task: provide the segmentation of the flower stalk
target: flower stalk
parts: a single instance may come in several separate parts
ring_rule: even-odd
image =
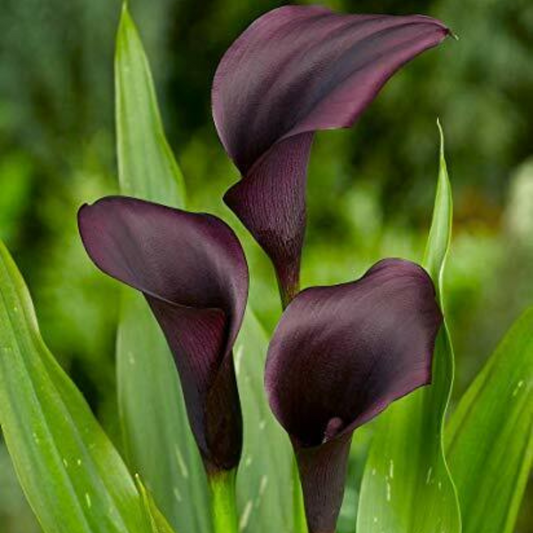
[[[214,475],[209,476],[209,483],[211,494],[211,507],[214,533],[238,533],[238,517],[236,503],[236,469],[229,471],[222,471]]]

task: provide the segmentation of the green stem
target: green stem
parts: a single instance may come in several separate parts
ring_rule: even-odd
[[[238,517],[236,505],[236,492],[235,487],[236,473],[236,469],[233,470],[221,472],[209,477],[209,481],[211,492],[211,504],[214,533],[238,533]]]
[[[306,519],[302,488],[301,486],[297,462],[295,456],[293,459],[292,479],[293,487],[293,501],[294,523],[294,533],[308,533],[307,521]]]

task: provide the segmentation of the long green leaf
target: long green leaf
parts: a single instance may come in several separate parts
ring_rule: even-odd
[[[267,335],[253,313],[249,310],[246,315],[244,323],[235,348],[235,362],[244,419],[244,446],[242,462],[238,474],[238,497],[241,531],[248,533],[263,532],[280,532],[285,533],[290,530],[292,523],[292,491],[291,478],[292,450],[286,435],[274,418],[268,405],[263,385],[265,360],[268,344]]]
[[[143,297],[125,288],[117,342],[117,365],[120,411],[129,463],[133,471],[138,472],[164,514],[178,531],[188,533],[207,533],[211,529],[208,508],[208,491],[201,462],[189,427],[176,369],[166,342]],[[166,140],[158,108],[153,81],[140,38],[125,6],[118,31],[115,62],[117,147],[121,193],[181,208],[184,203],[184,189],[182,175]]]
[[[141,496],[146,522],[150,525],[151,533],[174,533],[167,521],[157,507],[151,495],[144,486],[138,475],[135,478],[137,487]]]
[[[449,461],[460,498],[464,533],[511,533],[514,529],[519,507],[533,461],[533,308],[529,308],[515,323],[463,397],[448,426],[446,436]]]
[[[137,30],[125,3],[123,9],[117,36],[115,63],[115,81],[117,148],[120,187],[123,194],[135,195],[147,200],[170,204],[176,207],[183,207],[185,200],[185,188],[182,174],[166,138],[158,106],[155,89],[148,61]]]
[[[445,460],[443,446],[443,422],[448,404],[453,380],[453,352],[446,325],[438,335],[434,356],[432,384],[393,404],[377,423],[377,427],[366,466],[362,484],[358,517],[357,532],[364,533],[457,533],[461,531],[460,515],[456,494]],[[443,137],[441,132],[440,167],[434,213],[424,261],[424,265],[433,278],[442,308],[442,277],[451,236],[452,212],[452,196],[444,156]]]
[[[143,517],[141,500],[128,470],[95,419],[82,396],[60,367],[45,345],[40,335],[31,299],[20,273],[4,245],[0,242],[0,421],[8,448],[21,484],[29,502],[46,533],[150,533],[149,529]]]

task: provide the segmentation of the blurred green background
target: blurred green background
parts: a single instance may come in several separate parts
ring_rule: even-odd
[[[446,134],[448,163],[455,196],[454,240],[446,280],[448,315],[456,349],[457,379],[454,399],[458,398],[518,313],[533,300],[533,122],[532,118],[533,71],[533,3],[528,0],[382,0],[326,0],[321,3],[348,12],[421,13],[441,18],[461,37],[419,57],[392,80],[353,130],[319,133],[313,150],[308,191],[309,221],[303,267],[303,286],[352,280],[382,256],[421,258],[431,213],[437,172],[438,137],[435,122],[439,116]],[[113,438],[118,438],[113,353],[118,288],[88,262],[76,233],[76,210],[82,203],[116,191],[113,110],[113,64],[114,36],[120,10],[119,0],[2,0],[0,11],[0,236],[11,250],[33,294],[45,340],[79,386]],[[222,194],[238,177],[219,144],[210,116],[210,85],[218,60],[235,37],[257,16],[286,2],[267,0],[131,0],[131,8],[141,32],[152,65],[167,133],[186,177],[191,207],[217,213],[231,223],[243,239],[253,274],[251,302],[266,325],[272,328],[280,312],[273,275],[266,259],[221,201]],[[31,533],[38,531],[21,495],[6,452],[0,441],[0,533]],[[532,518],[524,511],[516,532],[531,533]]]

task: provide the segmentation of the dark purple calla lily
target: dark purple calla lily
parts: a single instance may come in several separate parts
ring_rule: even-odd
[[[81,208],[78,217],[80,233],[87,252],[96,265],[107,274],[142,292],[146,298],[166,337],[175,359],[193,432],[207,470],[211,473],[235,468],[239,462],[242,446],[242,419],[232,356],[232,349],[242,322],[248,291],[248,269],[242,248],[232,230],[218,218],[205,214],[195,214],[127,197],[108,197]]]
[[[223,57],[214,77],[212,92],[212,107],[215,124],[224,147],[242,174],[242,180],[227,191],[225,200],[269,256],[274,264],[285,300],[289,300],[298,291],[300,262],[306,221],[305,196],[307,167],[314,131],[350,127],[371,102],[388,79],[404,64],[422,52],[439,44],[450,32],[440,21],[425,16],[341,15],[319,6],[286,6],[269,12],[257,20],[236,40]]]
[[[427,273],[416,264],[398,259],[387,259],[375,264],[360,280],[335,286],[310,288],[298,294],[285,311],[270,343],[267,360],[265,382],[271,408],[281,424],[289,434],[295,450],[300,472],[310,533],[333,533],[343,494],[347,459],[353,431],[385,409],[389,404],[417,388],[430,383],[432,358],[435,340],[443,318],[436,302],[433,283]]]

